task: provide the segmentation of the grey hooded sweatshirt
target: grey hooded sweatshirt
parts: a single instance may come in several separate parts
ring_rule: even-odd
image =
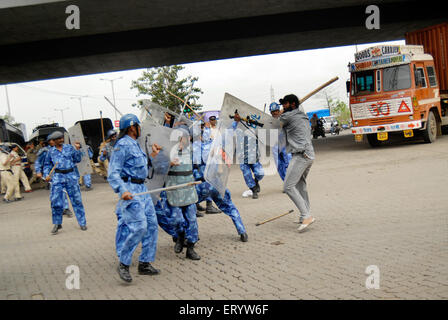
[[[281,115],[279,119],[283,125],[283,129],[285,133],[286,139],[286,151],[293,154],[296,153],[300,153],[304,152],[310,159],[314,159],[315,155],[314,150],[311,139],[311,128],[309,122],[308,116],[304,112],[298,108],[294,109],[294,110],[285,112]]]

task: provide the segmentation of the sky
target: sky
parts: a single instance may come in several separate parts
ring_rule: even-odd
[[[246,57],[185,64],[185,69],[178,73],[180,77],[194,76],[200,79],[194,84],[204,92],[198,102],[204,106],[202,111],[213,110],[220,110],[226,92],[261,110],[271,103],[271,86],[273,89],[275,101],[290,93],[296,94],[299,99],[320,85],[337,76],[340,79],[325,89],[329,97],[349,103],[345,83],[349,78],[348,63],[354,61],[354,52],[379,44],[373,43],[354,46],[347,46]],[[117,108],[123,113],[134,113],[139,116],[139,111],[131,105],[146,96],[138,96],[137,90],[130,89],[131,81],[139,78],[145,69],[133,70],[13,84],[7,86],[11,114],[17,122],[25,124],[28,138],[35,126],[42,124],[56,122],[68,129],[84,116],[84,120],[99,118],[101,110],[103,118],[115,119],[115,111],[103,97],[107,96],[112,102],[112,93],[111,82],[99,79],[118,79],[113,81]],[[327,107],[323,94],[317,94],[304,103],[303,107],[306,112]],[[8,111],[5,86],[0,86],[0,115],[5,115]],[[389,42],[382,42],[382,44],[405,44],[404,40]],[[80,100],[76,97],[81,97],[82,109],[81,113]]]

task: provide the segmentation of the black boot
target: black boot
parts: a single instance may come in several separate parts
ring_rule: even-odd
[[[174,247],[175,254],[176,253],[181,253],[183,251],[185,235],[183,231],[182,233],[179,234],[177,240],[176,238],[176,243]]]
[[[122,263],[120,263],[118,267],[118,271],[120,278],[124,281],[129,283],[132,282],[132,278],[129,272],[129,266]]]
[[[240,234],[240,238],[242,242],[246,242],[248,241],[248,237],[247,233],[242,233],[244,234]]]
[[[138,269],[138,273],[141,275],[156,275],[160,273],[160,271],[159,270],[154,268],[149,262],[141,262],[139,261]]]
[[[212,201],[207,201],[206,204],[206,214],[212,214],[221,213],[221,210],[218,209],[214,207]]]
[[[261,191],[259,183],[259,181],[255,178],[254,180],[256,184],[255,187],[258,194],[260,191]]]
[[[64,215],[69,218],[72,218],[73,216],[72,211],[71,213],[70,209],[64,209],[63,214]]]
[[[59,229],[62,229],[62,225],[59,225],[55,224],[51,232],[53,234],[57,234]]]
[[[200,256],[194,251],[194,243],[192,243],[188,242],[187,245],[186,258],[194,260],[200,260]]]
[[[196,203],[197,212],[198,211],[204,211],[207,210],[198,203]]]
[[[255,185],[253,188],[251,188],[253,194],[252,195],[252,199],[258,199],[258,195],[257,188]]]

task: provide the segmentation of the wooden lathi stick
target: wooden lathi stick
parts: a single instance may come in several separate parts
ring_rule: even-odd
[[[263,221],[255,224],[257,225],[255,226],[258,226],[266,223],[277,219],[293,212],[295,210],[290,210],[287,212],[277,216]]]
[[[192,186],[195,185],[203,183],[200,181],[195,181],[193,182],[192,182],[181,184],[163,188],[154,189],[144,192],[138,193],[131,195],[134,196],[143,195],[153,193],[165,191],[172,190],[184,187]]]
[[[336,77],[332,79],[323,84],[314,90],[307,94],[307,95],[300,99],[300,104],[301,104],[315,94],[321,90],[334,82],[338,80],[338,77]]]
[[[257,222],[255,225],[255,226],[259,226],[266,223],[266,222],[270,222],[277,219],[287,215],[288,214],[289,214],[295,210],[289,210],[288,212],[284,213],[281,214],[281,215],[268,219],[261,222]]]

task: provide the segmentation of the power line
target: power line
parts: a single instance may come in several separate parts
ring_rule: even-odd
[[[104,95],[83,95],[70,93],[51,90],[40,88],[22,84],[16,84],[15,86],[21,87],[27,89],[28,89],[45,92],[47,93],[60,95],[72,97],[86,98],[102,100],[104,99]],[[127,100],[134,101],[139,99],[137,98],[118,98],[117,96],[116,100]]]

